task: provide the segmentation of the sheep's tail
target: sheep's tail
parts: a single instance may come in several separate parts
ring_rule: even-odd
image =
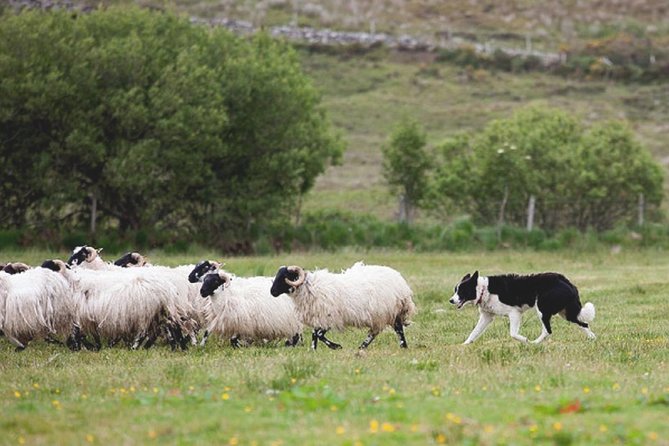
[[[400,315],[402,322],[403,326],[407,326],[411,325],[412,321],[411,322],[410,318],[417,313],[417,308],[413,300],[411,294],[405,303],[403,310]]]
[[[588,302],[583,305],[577,317],[578,320],[584,323],[590,323],[594,320],[595,316],[595,306],[590,302]]]

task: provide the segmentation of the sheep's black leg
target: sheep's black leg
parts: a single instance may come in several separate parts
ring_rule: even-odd
[[[81,339],[82,337],[80,328],[77,324],[73,324],[71,332],[66,341],[66,344],[69,349],[73,351],[77,351],[81,350]]]
[[[142,331],[136,335],[133,341],[131,348],[132,350],[136,350],[146,339],[147,335],[146,331]],[[111,343],[110,341],[110,348],[112,345],[113,340]]]
[[[325,345],[331,349],[340,349],[343,347],[339,344],[335,343],[331,341],[325,337],[325,333],[328,331],[324,329],[318,329],[317,332],[318,337]]]
[[[366,349],[371,343],[374,340],[377,335],[377,333],[372,333],[374,332],[370,331],[367,336],[365,340],[362,343],[359,348],[362,349]]]
[[[311,349],[316,350],[317,348],[318,339],[319,339],[318,333],[320,329],[314,329],[312,335]]]
[[[398,318],[397,318],[394,323],[393,327],[399,338],[399,343],[401,348],[408,348],[407,342],[405,336],[403,328],[404,326],[403,322]]]
[[[54,338],[52,334],[50,334],[45,337],[45,342],[52,344],[61,345],[63,345],[63,343],[59,340],[55,338]]]
[[[102,345],[102,344],[99,333],[95,332],[94,334],[93,332],[93,342],[94,340],[93,346],[94,350],[98,351],[101,349]]]
[[[290,347],[294,347],[301,341],[302,337],[301,333],[296,333],[296,334],[286,341],[285,346]]]
[[[239,336],[238,335],[234,335],[230,340],[232,347],[235,349],[239,348],[240,346]]]
[[[205,330],[202,340],[200,342],[200,346],[203,347],[204,347],[210,334],[208,330]]]

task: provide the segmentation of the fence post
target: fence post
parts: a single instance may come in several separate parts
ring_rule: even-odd
[[[533,230],[534,219],[535,209],[535,197],[534,195],[530,195],[528,204],[527,217],[527,231],[529,232]]]
[[[503,198],[500,206],[498,218],[498,226],[497,230],[498,234],[498,240],[501,240],[502,227],[504,223],[505,217],[505,210],[508,199],[509,192],[508,185],[505,185]]]
[[[639,227],[643,226],[644,224],[645,202],[644,194],[640,192],[638,202],[638,217],[637,222]]]

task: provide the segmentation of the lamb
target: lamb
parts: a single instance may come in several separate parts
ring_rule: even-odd
[[[34,268],[19,274],[9,276],[3,273],[4,303],[4,315],[2,323],[2,330],[7,338],[20,350],[25,349],[29,342],[36,338],[51,339],[56,336],[62,336],[67,337],[71,334],[74,311],[67,281],[63,277],[43,268]]]
[[[223,271],[219,271],[205,275],[200,293],[202,297],[209,298],[205,314],[207,322],[206,333],[200,345],[205,345],[208,334],[214,333],[230,339],[233,347],[239,347],[239,339],[264,340],[273,340],[288,337],[287,346],[295,346],[301,339],[303,326],[298,317],[293,303],[287,295],[273,300],[269,293],[272,279],[268,277],[237,278]]]
[[[403,327],[409,325],[409,319],[416,311],[412,290],[400,273],[393,269],[385,266],[368,265],[358,262],[348,269],[338,274],[322,270],[311,272],[297,266],[282,266],[278,271],[271,287],[271,295],[278,296],[285,293],[293,299],[297,311],[303,323],[313,328],[311,348],[315,350],[319,340],[332,349],[338,349],[342,346],[325,338],[326,332],[332,329],[341,330],[347,327],[368,328],[369,332],[359,349],[365,349],[386,326],[391,325],[399,337],[400,348],[408,348]]]

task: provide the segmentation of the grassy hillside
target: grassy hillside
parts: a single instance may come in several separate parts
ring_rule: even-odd
[[[314,353],[304,345],[292,350],[274,344],[232,350],[227,342],[212,338],[206,347],[181,353],[159,346],[147,351],[129,351],[121,347],[94,352],[71,353],[63,347],[38,342],[17,354],[6,340],[0,337],[0,444],[192,444],[269,445],[480,444],[669,445],[669,394],[668,343],[666,326],[669,256],[653,250],[612,256],[607,252],[545,254],[510,252],[428,255],[378,251],[364,254],[353,252],[227,259],[227,268],[240,275],[273,274],[280,263],[339,269],[357,260],[391,265],[401,271],[414,289],[419,312],[407,332],[409,350],[401,351],[391,330],[382,333],[363,355],[356,348],[366,334],[360,329],[330,335],[345,347],[339,351],[320,348]],[[482,337],[469,347],[460,345],[474,326],[478,313],[469,306],[458,312],[447,303],[456,280],[478,267],[485,275],[509,271],[526,272],[560,269],[578,285],[583,301],[593,301],[598,311],[592,327],[599,339],[589,342],[578,328],[556,317],[553,323],[554,336],[540,345],[522,345],[508,336],[508,320],[496,320]],[[154,252],[152,262],[173,265],[196,261],[213,253],[189,257],[169,257]],[[33,251],[3,254],[35,264],[47,257],[67,255]],[[525,315],[521,333],[534,339],[541,331],[533,310]]]
[[[395,199],[387,194],[381,174],[381,146],[386,140],[393,126],[403,116],[413,117],[425,126],[431,146],[438,144],[444,137],[459,131],[475,131],[482,128],[489,120],[508,116],[516,109],[534,104],[542,104],[565,109],[579,116],[586,124],[605,119],[624,119],[630,121],[639,138],[664,165],[669,159],[669,148],[664,137],[669,129],[669,91],[665,85],[643,85],[569,79],[552,75],[537,73],[518,74],[480,70],[473,70],[435,61],[433,55],[418,53],[399,53],[380,50],[363,56],[329,55],[302,51],[303,66],[323,93],[324,104],[337,128],[341,130],[349,145],[342,165],[330,168],[319,180],[305,202],[306,209],[334,207],[391,217],[395,209]]]

